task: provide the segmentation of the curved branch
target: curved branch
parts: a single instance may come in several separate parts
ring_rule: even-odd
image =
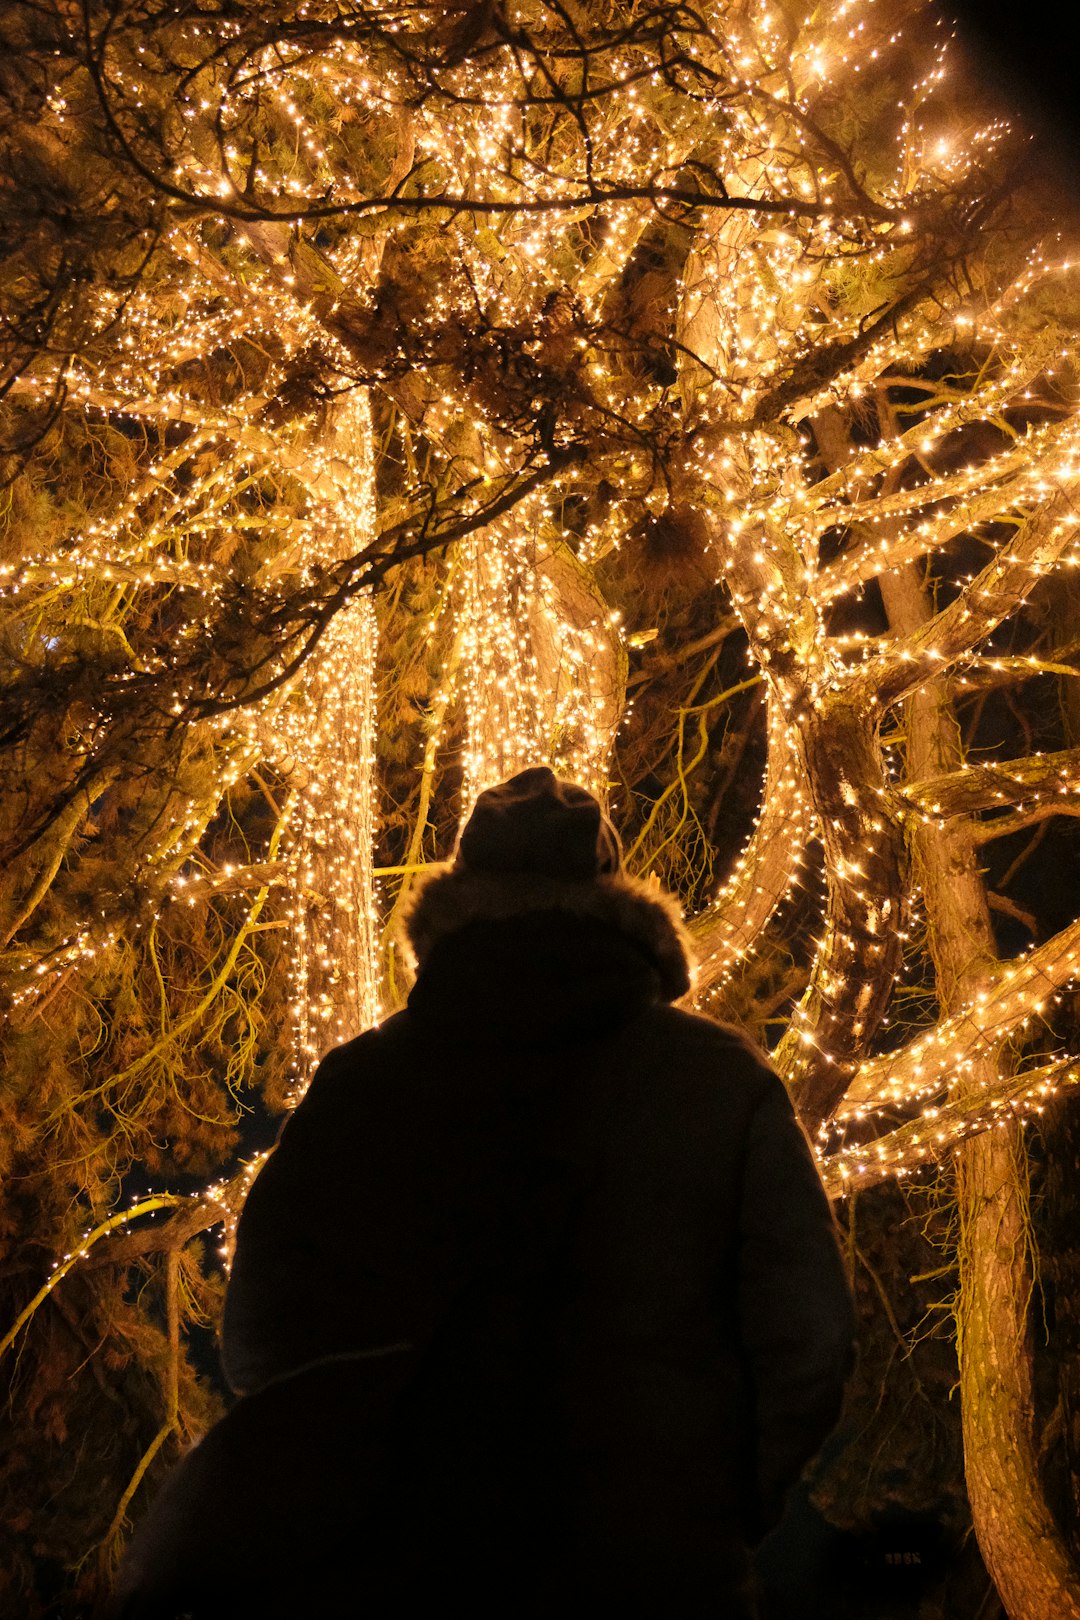
[[[692,919],[688,926],[700,962],[695,992],[700,996],[717,987],[740,959],[749,953],[794,882],[810,835],[808,823],[797,811],[801,798],[801,771],[793,734],[785,722],[778,700],[770,692],[766,773],[762,793],[762,811],[733,873],[707,910]]]
[[[19,1314],[10,1328],[0,1340],[0,1358],[4,1355],[33,1316],[63,1278],[86,1257],[91,1247],[110,1234],[126,1226],[134,1219],[162,1208],[173,1207],[190,1201],[185,1195],[159,1194],[139,1202],[125,1211],[110,1217],[82,1237],[78,1247],[57,1264],[46,1281]],[[217,1218],[223,1218],[220,1209]]]

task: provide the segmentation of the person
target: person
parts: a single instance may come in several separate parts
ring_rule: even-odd
[[[673,899],[622,872],[620,842],[592,794],[539,766],[479,795],[451,863],[421,887],[407,924],[419,970],[405,1010],[328,1055],[253,1186],[239,1222],[221,1340],[225,1373],[242,1400],[173,1476],[128,1560],[126,1615],[419,1615],[465,1604],[472,1616],[753,1615],[748,1549],[777,1521],[786,1493],[836,1423],[853,1353],[853,1310],[829,1206],[785,1089],[763,1056],[731,1029],[672,1005],[691,988],[691,951]]]

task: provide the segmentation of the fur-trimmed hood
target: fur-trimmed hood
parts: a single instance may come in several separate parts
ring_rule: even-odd
[[[438,868],[418,886],[405,920],[405,932],[422,969],[436,944],[448,936],[475,923],[501,923],[533,916],[553,914],[610,929],[645,957],[657,974],[662,1000],[676,1001],[690,989],[696,971],[693,950],[676,900],[658,887],[623,874],[604,875],[587,881],[566,881],[525,874],[506,876],[473,872],[461,865]]]

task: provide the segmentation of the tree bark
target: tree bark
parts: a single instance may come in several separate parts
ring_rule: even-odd
[[[1019,1128],[1009,1123],[968,1139],[958,1150],[957,1193],[961,1226],[957,1326],[966,1478],[976,1537],[1010,1620],[1080,1620],[1080,1582],[1042,1490],[1036,1451],[1029,1310],[1032,1285],[1026,1158]],[[912,852],[921,877],[942,1013],[946,1016],[989,984],[997,961],[988,902],[971,821],[959,817],[945,824],[918,821],[911,831]],[[947,694],[940,682],[915,693],[907,702],[909,776],[917,780],[955,770],[962,764],[961,746]],[[913,564],[881,579],[882,596],[893,628],[908,635],[933,614]],[[954,1085],[969,1090],[994,1082],[1011,1057],[1004,1041],[975,1053]]]
[[[1051,1334],[1051,1351],[1057,1374],[1058,1402],[1056,1424],[1062,1447],[1063,1491],[1059,1509],[1065,1513],[1065,1526],[1074,1558],[1080,1553],[1080,1099],[1066,1095],[1050,1105],[1044,1137],[1048,1145],[1045,1218],[1050,1255],[1046,1268],[1053,1293],[1053,1328]]]

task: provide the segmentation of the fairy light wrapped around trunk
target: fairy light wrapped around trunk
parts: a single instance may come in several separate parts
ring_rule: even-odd
[[[466,718],[461,815],[465,820],[479,792],[530,765],[541,763],[605,796],[609,757],[622,710],[626,661],[616,620],[573,555],[549,536],[542,539],[543,503],[535,498],[527,507],[464,544],[457,589],[457,617],[460,653],[458,681]]]
[[[376,1022],[379,1016],[378,959],[379,924],[373,865],[375,822],[376,617],[369,592],[360,592],[335,614],[303,666],[276,723],[293,785],[283,845],[291,888],[291,1000],[296,1056],[293,1101],[300,1099],[322,1054]],[[356,553],[372,540],[375,520],[373,461],[370,410],[366,392],[354,389],[334,410],[329,430],[324,432],[318,453],[337,490],[337,498],[314,503],[303,560],[306,568],[327,567]]]

